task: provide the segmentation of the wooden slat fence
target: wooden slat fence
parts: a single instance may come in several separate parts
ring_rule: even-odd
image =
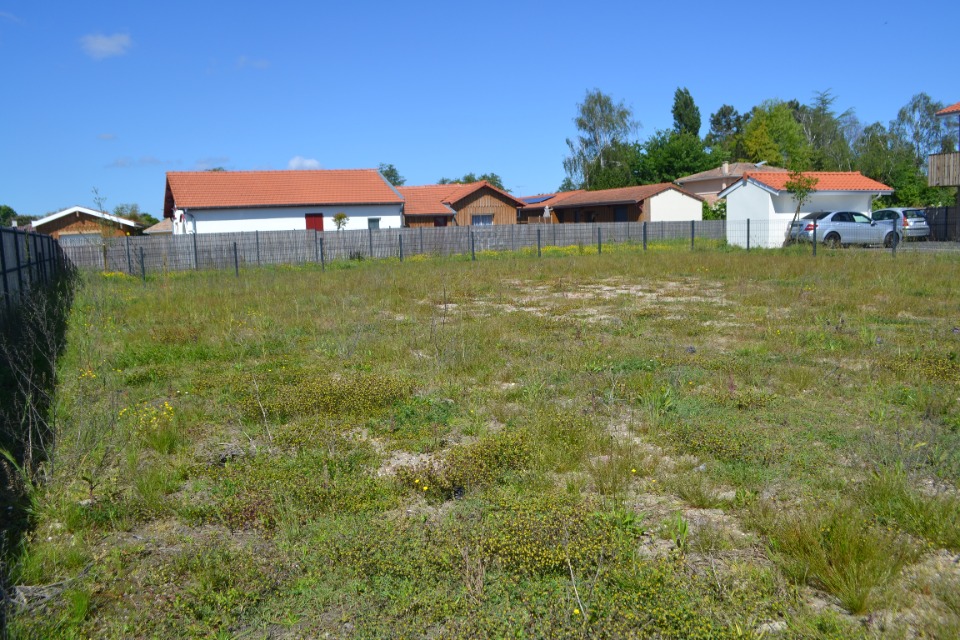
[[[645,226],[648,242],[689,239],[725,239],[725,221],[687,221],[646,223],[631,222],[540,225],[454,226],[439,228],[415,228],[318,232],[309,230],[105,238],[97,245],[64,247],[66,254],[77,267],[134,274],[199,269],[233,269],[236,261],[240,267],[328,262],[341,260],[394,258],[418,255],[467,255],[473,252],[536,249],[539,241],[542,248],[570,246],[642,241]]]

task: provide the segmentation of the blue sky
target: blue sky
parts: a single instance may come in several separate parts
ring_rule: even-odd
[[[470,173],[497,172],[518,196],[554,190],[563,179],[564,139],[576,134],[572,120],[586,90],[597,88],[630,106],[641,123],[640,139],[672,125],[671,106],[676,87],[688,87],[701,111],[706,134],[709,114],[726,102],[743,112],[766,98],[810,100],[815,91],[831,89],[840,111],[852,107],[863,122],[889,122],[912,95],[922,91],[947,104],[960,100],[955,44],[960,22],[960,3],[847,2],[767,3],[514,2],[458,3],[299,2],[65,2],[0,0],[0,78],[4,87],[0,123],[0,201],[27,215],[41,215],[75,204],[92,206],[95,186],[111,208],[125,202],[160,217],[166,172],[223,166],[230,170],[373,167],[392,162],[411,185]]]

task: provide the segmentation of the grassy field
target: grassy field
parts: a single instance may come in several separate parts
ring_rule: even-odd
[[[509,637],[808,638],[960,636],[960,358],[960,257],[825,250],[814,260],[806,252],[604,248],[603,256],[581,249],[463,259],[344,263],[322,272],[311,266],[230,273],[180,273],[141,281],[120,275],[86,275],[73,308],[57,398],[58,452],[48,464],[54,480],[34,492],[35,527],[14,571],[25,602],[10,624],[13,637]]]

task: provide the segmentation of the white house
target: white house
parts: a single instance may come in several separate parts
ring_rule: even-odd
[[[334,218],[338,213],[346,214],[347,220],[344,229],[401,228],[404,198],[376,169],[353,170],[253,171],[236,172],[216,171],[166,173],[164,216],[173,220],[173,234],[238,232],[315,229],[319,231],[336,229]]]
[[[719,197],[727,200],[727,243],[737,246],[746,246],[749,219],[749,246],[772,248],[782,246],[790,223],[796,212],[797,204],[791,193],[786,190],[786,184],[790,179],[790,174],[781,172],[748,172],[738,181],[720,193]],[[816,185],[807,202],[802,206],[800,215],[817,211],[846,210],[869,213],[874,197],[892,194],[892,189],[857,172],[804,172],[802,175],[816,179]]]

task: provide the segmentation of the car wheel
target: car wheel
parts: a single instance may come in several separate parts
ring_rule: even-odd
[[[834,233],[829,233],[823,240],[824,246],[835,249],[840,247],[840,238],[838,234]]]
[[[895,240],[895,232],[888,232],[885,236],[883,241],[883,245],[886,249],[892,247]]]

